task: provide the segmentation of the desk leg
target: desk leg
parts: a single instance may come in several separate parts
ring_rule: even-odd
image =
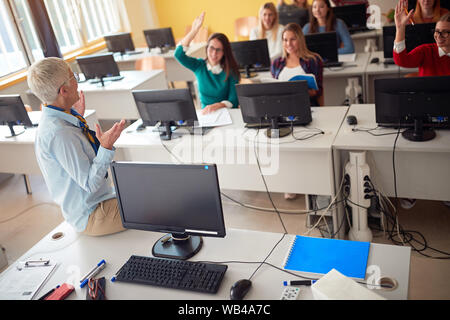
[[[28,195],[31,195],[32,193],[31,185],[29,179],[28,175],[24,174],[23,177],[24,177],[24,181],[26,189]]]

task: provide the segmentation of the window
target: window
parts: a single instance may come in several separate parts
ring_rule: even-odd
[[[30,60],[34,61],[38,60],[44,57],[40,42],[34,27],[31,13],[28,5],[26,0],[16,0],[12,1],[14,12],[17,22],[19,26],[19,32],[21,32],[22,38],[25,39],[24,44],[27,48],[33,59]]]
[[[78,25],[72,0],[45,0],[44,2],[56,37],[61,51],[63,54],[81,47],[82,43],[79,30],[79,25]]]
[[[113,33],[119,31],[121,27],[117,4],[115,0],[81,0],[81,9],[86,26],[87,32],[87,40],[92,41],[102,37],[106,34]]]
[[[4,0],[0,0],[0,77],[1,77],[20,70],[26,67],[27,65],[23,50],[18,41],[19,37],[12,21],[8,3]]]

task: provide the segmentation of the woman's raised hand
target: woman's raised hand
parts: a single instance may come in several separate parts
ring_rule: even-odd
[[[412,10],[408,13],[407,9],[408,5],[408,0],[400,0],[397,4],[395,10],[395,15],[394,15],[396,27],[405,27],[411,19],[413,14],[414,14],[414,10]]]
[[[205,15],[205,12],[203,12],[197,17],[196,17],[192,24],[192,30],[196,32],[198,32],[201,28],[203,24]]]

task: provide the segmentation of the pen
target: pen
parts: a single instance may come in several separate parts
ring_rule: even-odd
[[[104,268],[106,264],[105,260],[102,260],[90,271],[80,280],[80,287],[83,288],[87,283],[89,279],[90,278],[94,277],[97,274]]]
[[[284,286],[292,286],[301,285],[310,286],[316,282],[318,280],[295,280],[293,281],[285,281],[283,282]]]
[[[39,300],[43,300],[49,296],[51,294],[58,288],[61,286],[58,285],[57,287],[52,289],[38,299]]]
[[[409,20],[412,25],[414,25],[414,22],[412,18],[409,19]],[[406,8],[404,8],[406,14],[408,15],[409,14]]]

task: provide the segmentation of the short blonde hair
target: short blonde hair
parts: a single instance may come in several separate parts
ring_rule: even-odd
[[[30,89],[43,103],[50,104],[56,101],[59,93],[59,89],[68,79],[68,70],[70,70],[70,66],[67,62],[60,58],[53,57],[49,57],[36,62],[28,69],[27,81]]]

